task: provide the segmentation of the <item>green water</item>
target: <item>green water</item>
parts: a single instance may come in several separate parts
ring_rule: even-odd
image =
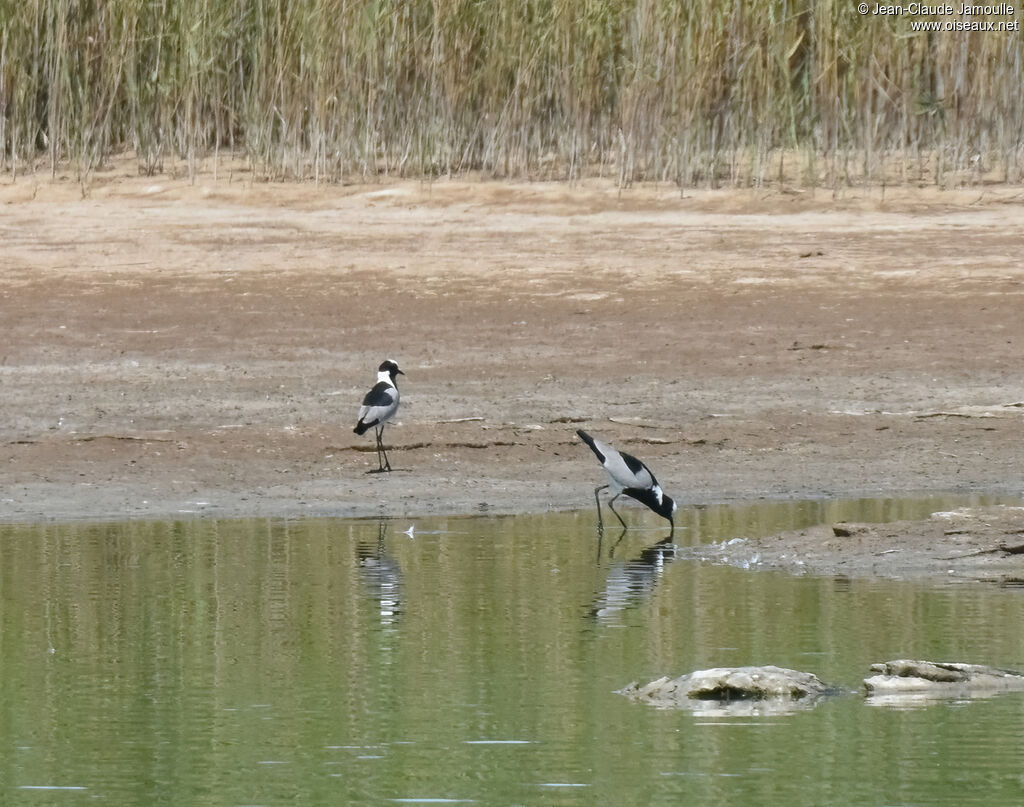
[[[1024,698],[1015,695],[902,710],[869,706],[856,694],[829,699],[812,710],[782,716],[726,718],[651,709],[614,694],[627,683],[711,666],[771,663],[806,670],[853,690],[873,661],[902,657],[960,660],[1024,668],[1024,592],[981,586],[948,587],[779,575],[701,564],[650,548],[664,533],[656,519],[628,511],[644,528],[598,545],[592,512],[509,518],[461,518],[408,521],[197,521],[0,526],[0,805],[345,805],[461,801],[500,805],[1013,805],[1024,803]],[[965,500],[923,500],[756,504],[680,511],[677,543],[695,543],[787,529],[824,519],[912,518]]]

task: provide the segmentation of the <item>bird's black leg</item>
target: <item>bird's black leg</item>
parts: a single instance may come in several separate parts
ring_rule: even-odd
[[[624,527],[613,545],[609,551],[609,558],[612,558],[618,546],[626,535],[627,529]]]
[[[621,491],[609,501],[608,506],[616,516],[624,529],[629,529],[619,513],[614,509],[613,504],[616,499],[621,495]]]
[[[382,439],[384,428],[384,424],[381,425],[377,434],[378,454],[379,464],[381,455],[382,455],[384,461],[380,468],[381,471],[386,471],[390,472],[392,470],[390,464]]]
[[[600,504],[599,495],[600,491],[609,488],[608,484],[596,487],[594,493],[597,506],[598,516],[599,519],[598,524],[599,530],[603,532],[603,521]]]
[[[376,445],[379,467],[365,472],[371,474],[390,472],[391,468],[382,442],[383,424],[375,427]]]

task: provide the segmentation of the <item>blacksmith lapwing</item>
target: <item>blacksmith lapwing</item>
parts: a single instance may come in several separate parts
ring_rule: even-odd
[[[599,526],[603,529],[599,495],[601,490],[610,489],[614,494],[607,504],[624,528],[628,527],[613,506],[614,501],[623,494],[635,499],[669,521],[671,526],[670,539],[674,533],[674,524],[673,515],[676,510],[676,505],[672,498],[664,494],[654,475],[644,463],[632,455],[618,451],[609,445],[592,437],[582,430],[577,430],[577,435],[590,447],[601,463],[609,477],[611,483],[595,488],[595,500],[597,504],[599,519]]]
[[[395,362],[389,359],[383,362],[378,369],[378,381],[364,398],[358,414],[358,421],[353,431],[358,435],[362,435],[371,427],[375,429],[379,468],[371,473],[392,471],[382,440],[385,423],[395,415],[399,407],[400,397],[396,382],[397,375],[404,375]]]

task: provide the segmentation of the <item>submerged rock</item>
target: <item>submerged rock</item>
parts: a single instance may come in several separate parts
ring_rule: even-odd
[[[672,679],[664,677],[641,686],[634,682],[620,692],[629,698],[662,707],[688,708],[707,713],[745,714],[792,711],[795,705],[810,706],[821,696],[829,693],[830,689],[813,674],[769,665],[733,668],[718,668],[697,671]]]
[[[894,660],[870,665],[870,670],[877,674],[864,680],[864,685],[869,701],[896,703],[941,698],[982,696],[1011,691],[1024,691],[1024,674],[1016,671],[973,664],[953,662],[935,662],[916,660]]]

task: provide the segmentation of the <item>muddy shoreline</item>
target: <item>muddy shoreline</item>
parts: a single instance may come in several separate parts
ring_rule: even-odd
[[[458,183],[325,187],[141,178],[113,169],[87,190],[63,180],[0,182],[0,310],[6,331],[0,371],[5,413],[0,422],[0,520],[6,522],[208,516],[355,516],[541,512],[589,507],[601,473],[573,433],[580,426],[646,459],[679,503],[896,495],[900,491],[1022,494],[1024,475],[1019,446],[1024,414],[1020,353],[1024,340],[1023,196],[1018,189],[829,195],[710,191],[681,197],[676,189]],[[400,422],[386,432],[395,473],[371,476],[373,440],[350,432],[359,400],[385,357],[397,358],[405,371]],[[900,539],[924,543],[932,533],[923,528]]]

